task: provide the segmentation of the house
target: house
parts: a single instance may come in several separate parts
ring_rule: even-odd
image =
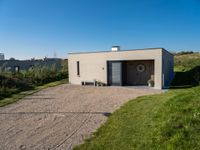
[[[98,81],[104,83],[109,86],[115,85],[116,86],[147,86],[149,81],[154,82],[154,88],[157,89],[167,88],[170,84],[172,80],[173,76],[173,64],[174,66],[173,54],[172,54],[163,48],[150,48],[146,49],[126,50],[120,50],[120,46],[113,46],[111,51],[87,52],[73,53],[69,53],[68,58],[69,80],[70,84],[76,84],[80,85],[82,83],[86,81]]]

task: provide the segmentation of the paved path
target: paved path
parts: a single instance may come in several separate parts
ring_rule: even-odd
[[[5,150],[15,150],[20,149],[25,150],[58,149],[72,149],[76,145],[82,143],[84,139],[90,137],[93,132],[103,123],[104,123],[109,115],[127,101],[138,96],[161,92],[158,90],[142,89],[138,89],[122,87],[97,87],[89,86],[85,87],[65,84],[55,87],[48,88],[34,94],[26,97],[16,103],[0,108],[0,149]]]

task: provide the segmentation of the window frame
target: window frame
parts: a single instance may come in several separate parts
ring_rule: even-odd
[[[80,76],[80,61],[78,61],[76,62],[77,72],[77,76],[81,77]]]

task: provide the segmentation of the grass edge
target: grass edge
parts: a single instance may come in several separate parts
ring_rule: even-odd
[[[1,100],[0,101],[0,107],[4,107],[5,106],[16,102],[29,95],[31,95],[40,91],[41,90],[51,87],[53,87],[63,84],[68,83],[68,80],[66,79],[61,80],[52,82],[39,86],[35,87],[34,89],[20,92],[16,94],[13,94],[11,97],[5,98]]]

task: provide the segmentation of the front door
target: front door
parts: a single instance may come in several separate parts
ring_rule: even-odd
[[[111,85],[116,85],[121,86],[122,84],[122,63],[120,62],[108,62],[108,84]]]

